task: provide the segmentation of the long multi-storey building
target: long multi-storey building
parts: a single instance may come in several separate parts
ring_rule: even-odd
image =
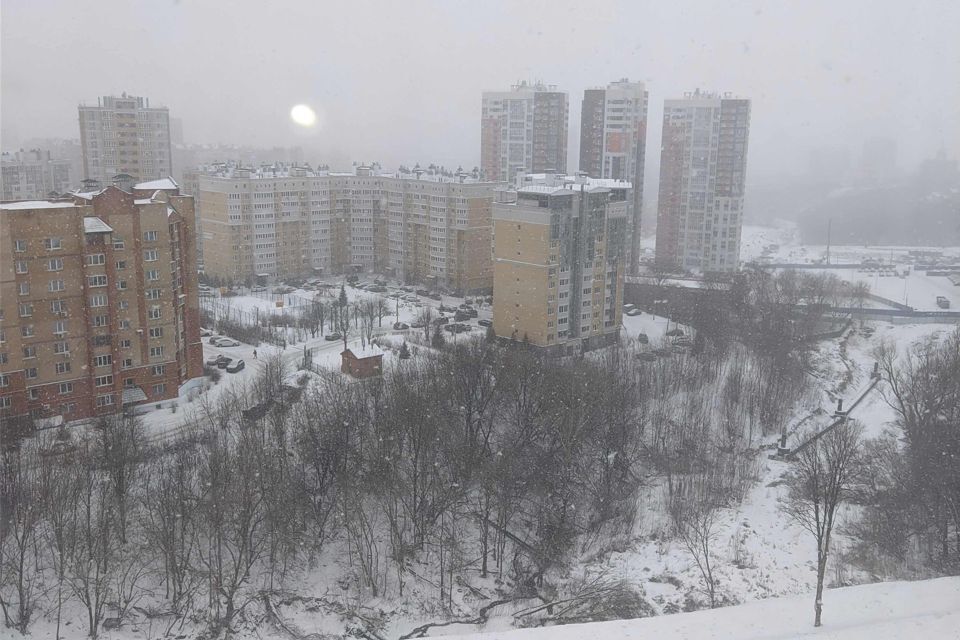
[[[3,153],[0,162],[0,200],[4,201],[48,198],[53,193],[58,195],[69,191],[72,186],[71,165],[70,160],[53,158],[48,150],[32,149],[28,151],[21,150],[14,153]]]
[[[497,337],[524,341],[552,352],[566,353],[599,347],[617,339],[622,318],[622,296],[625,265],[625,233],[631,184],[619,181],[556,176],[529,176],[511,189],[499,190],[494,207],[494,293],[493,326]]]
[[[389,275],[411,283],[423,283],[461,292],[489,291],[492,287],[491,236],[491,207],[497,183],[481,182],[462,172],[453,175],[431,174],[418,169],[408,174],[380,174],[368,167],[358,167],[354,173],[336,173],[293,167],[250,169],[222,166],[197,176],[202,220],[205,275],[238,282],[255,277],[270,279],[294,276],[325,275],[365,271]]]
[[[580,150],[580,171],[594,178],[614,179],[630,182],[633,186],[628,219],[626,245],[628,250],[627,259],[628,272],[636,273],[639,268],[647,119],[648,93],[643,83],[624,79],[609,84],[606,88],[585,90],[582,104]]]
[[[151,180],[162,179],[172,175],[172,153],[170,139],[169,110],[165,107],[150,107],[148,98],[124,95],[119,97],[109,96],[99,97],[97,106],[79,105],[79,120],[81,144],[83,155],[84,179],[96,180],[103,186],[111,184],[115,175],[126,174],[138,180]]]
[[[566,172],[568,127],[568,95],[554,86],[540,83],[530,84],[525,82],[511,87],[510,91],[485,91],[482,96],[481,139],[481,171],[486,179],[497,181],[513,181],[518,173]]]
[[[25,201],[0,204],[0,417],[29,416],[35,419],[73,420],[117,412],[129,405],[175,399],[183,383],[202,374],[192,197],[180,195],[174,184],[143,184],[126,191],[112,186],[95,193],[74,194],[71,198],[52,201]]]
[[[745,192],[745,176],[750,120],[750,100],[697,91],[680,99],[666,100],[664,110],[656,243],[656,263],[662,268],[678,268],[701,273],[734,271],[738,268]]]

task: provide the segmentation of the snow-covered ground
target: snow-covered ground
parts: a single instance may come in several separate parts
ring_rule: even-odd
[[[812,627],[813,595],[769,599],[731,607],[667,616],[502,632],[495,630],[495,623],[481,634],[459,636],[460,640],[562,640],[648,638],[659,640],[785,640],[797,638],[820,638],[832,640],[905,640],[915,638],[930,640],[957,640],[960,636],[960,577],[912,582],[889,582],[828,590],[825,595],[823,627]]]

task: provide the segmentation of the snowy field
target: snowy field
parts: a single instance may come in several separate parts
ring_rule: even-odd
[[[906,640],[916,638],[931,640],[955,640],[960,637],[960,577],[913,582],[892,582],[833,589],[825,594],[824,625],[818,629],[812,626],[813,603],[810,595],[771,599],[725,608],[668,616],[503,632],[496,631],[493,624],[481,634],[458,636],[463,640],[614,640],[622,639],[689,640],[786,640],[798,638],[820,638],[832,640]]]

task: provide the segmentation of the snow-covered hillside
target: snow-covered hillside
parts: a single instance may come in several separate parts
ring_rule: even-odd
[[[832,640],[885,640],[921,638],[925,640],[957,640],[960,636],[960,577],[913,582],[890,582],[828,590],[824,599],[824,627],[812,627],[813,595],[769,599],[731,607],[689,613],[621,621],[573,625],[504,632],[491,631],[465,636],[458,636],[458,640],[609,640],[649,638],[659,640],[785,640],[796,638],[822,638]]]

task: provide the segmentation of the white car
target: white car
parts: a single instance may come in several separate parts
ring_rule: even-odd
[[[201,327],[200,330],[200,336],[203,337],[208,337],[213,336],[213,331],[209,329]]]
[[[221,347],[234,347],[241,346],[239,342],[233,339],[229,338],[220,338],[213,343],[214,346]]]

